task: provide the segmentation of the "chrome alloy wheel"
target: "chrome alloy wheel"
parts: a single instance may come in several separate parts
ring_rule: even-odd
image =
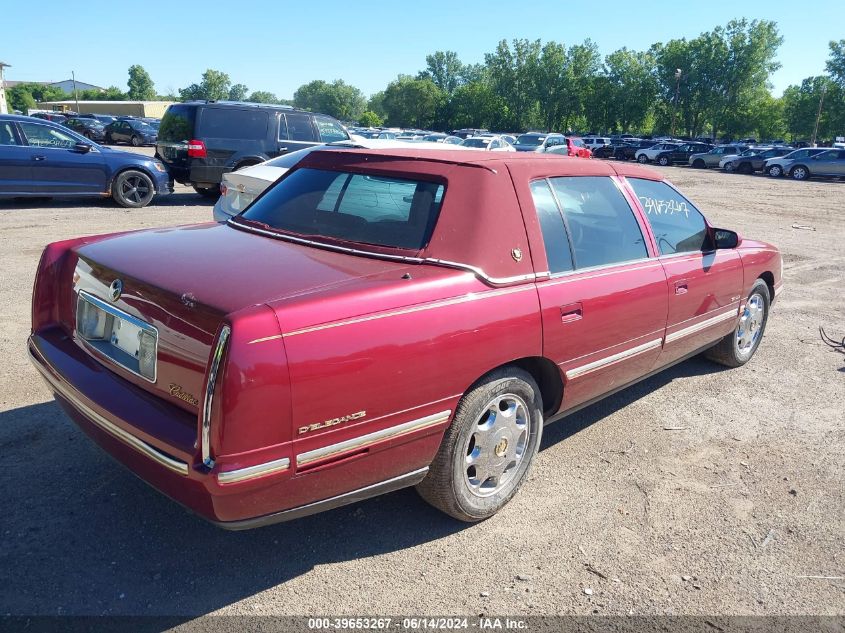
[[[529,410],[525,402],[519,397],[513,394],[504,394],[496,397],[487,404],[467,440],[464,452],[466,459],[465,482],[472,493],[480,497],[486,497],[494,494],[503,488],[517,471],[526,454],[529,441]]]
[[[738,354],[742,356],[746,356],[751,354],[761,335],[765,319],[765,301],[761,295],[755,293],[749,298],[741,315],[736,330],[736,334],[735,343]]]

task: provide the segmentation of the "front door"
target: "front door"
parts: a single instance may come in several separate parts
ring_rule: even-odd
[[[667,286],[663,268],[655,258],[650,258],[644,237],[645,231],[614,180],[609,177],[554,177],[535,181],[530,188],[543,237],[551,278],[536,283],[541,305],[544,337],[544,354],[560,367],[565,382],[562,409],[572,409],[649,373],[661,351],[667,307]]]
[[[697,351],[732,331],[736,325],[740,305],[743,299],[743,270],[739,255],[735,249],[714,250],[710,242],[710,232],[704,217],[693,204],[667,183],[637,178],[627,178],[643,208],[644,214],[651,228],[668,282],[668,305],[666,338],[659,364],[667,364]]]

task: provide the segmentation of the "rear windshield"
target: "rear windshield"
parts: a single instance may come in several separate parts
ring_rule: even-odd
[[[261,140],[266,139],[269,116],[267,110],[207,107],[203,109],[200,119],[200,130],[199,134],[201,137],[245,140]]]
[[[489,139],[481,138],[470,138],[464,140],[462,144],[467,147],[480,148],[486,148],[489,142]]]
[[[444,185],[432,182],[304,168],[292,172],[253,203],[241,217],[267,225],[271,228],[309,238],[323,237],[351,242],[396,248],[418,250],[427,245],[438,216],[444,191]]]
[[[196,112],[196,106],[183,105],[170,105],[163,116],[159,129],[158,140],[168,142],[186,142],[195,138],[194,131]]]
[[[527,135],[522,135],[517,138],[516,143],[520,145],[529,145],[538,146],[542,144],[546,137],[542,136],[533,135],[525,134]]]

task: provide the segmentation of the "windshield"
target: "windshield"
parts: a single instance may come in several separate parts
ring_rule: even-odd
[[[518,137],[516,142],[520,145],[538,146],[542,144],[546,137],[545,136],[541,136],[525,134]]]
[[[437,219],[444,191],[444,185],[432,182],[304,168],[292,172],[253,203],[240,217],[247,221],[262,224],[272,229],[310,239],[323,237],[336,240],[396,248],[418,250],[427,244]]]
[[[480,138],[467,138],[460,144],[467,147],[480,148],[485,149],[490,141],[490,139]]]

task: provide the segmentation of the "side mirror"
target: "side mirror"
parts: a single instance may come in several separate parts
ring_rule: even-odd
[[[92,145],[82,142],[77,142],[74,146],[74,151],[81,153],[89,153],[92,149]]]
[[[722,229],[713,229],[713,238],[716,249],[731,249],[735,248],[740,244],[741,240],[738,233],[730,230]]]

